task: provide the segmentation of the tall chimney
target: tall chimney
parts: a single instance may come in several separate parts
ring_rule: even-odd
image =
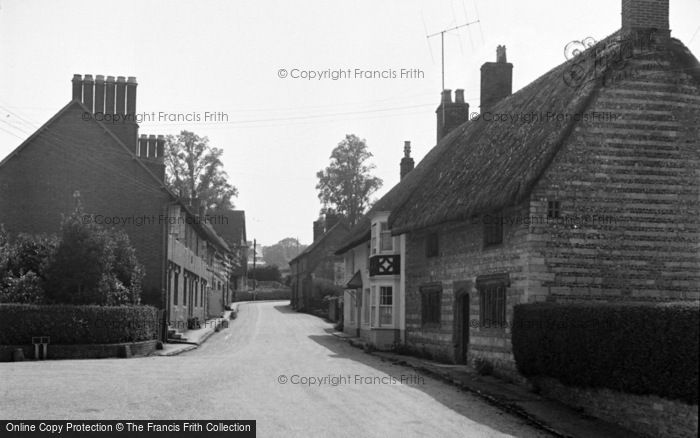
[[[116,93],[115,84],[115,78],[112,76],[107,76],[105,88],[106,92],[105,93],[105,114],[114,114],[115,106],[115,91]]]
[[[74,74],[73,76],[72,83],[72,100],[77,100],[82,102],[82,75],[78,74]]]
[[[126,86],[125,77],[118,75],[116,85],[116,107],[115,114],[120,115],[124,115],[126,110]]]
[[[469,116],[469,104],[464,101],[464,91],[460,89],[455,91],[456,100],[452,103],[451,94],[451,90],[446,89],[442,91],[440,104],[436,110],[437,120],[437,140],[438,142],[445,136],[454,129],[467,121]]]
[[[497,103],[504,98],[512,94],[512,73],[513,65],[506,60],[506,47],[499,45],[497,48],[497,57],[496,62],[487,62],[482,65],[481,70],[481,88],[480,107],[481,113],[488,111]]]
[[[95,113],[105,113],[105,83],[103,75],[97,75],[95,81],[94,107]]]
[[[313,222],[313,240],[314,242],[318,240],[325,232],[325,219],[323,218],[319,218],[319,219]]]
[[[622,34],[634,33],[639,34],[646,34],[652,31],[656,35],[662,37],[666,37],[670,36],[669,20],[669,0],[622,0],[621,16]]]
[[[88,109],[91,113],[93,110],[93,87],[94,83],[92,75],[86,74],[83,80],[83,103]]]
[[[410,141],[404,141],[404,156],[401,160],[400,165],[400,178],[403,179],[414,167],[414,162],[413,157],[412,159],[410,155],[411,149],[411,145]]]
[[[138,125],[135,118],[136,106],[136,79],[130,76],[128,82],[124,76],[118,76],[112,93],[110,85],[110,79],[114,84],[114,78],[110,76],[107,79],[106,107],[111,108],[111,98],[114,103],[114,122],[109,125],[110,130],[131,150],[136,150],[140,147],[138,135]],[[152,147],[155,149],[155,140]]]

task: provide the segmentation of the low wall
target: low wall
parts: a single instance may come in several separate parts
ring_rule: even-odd
[[[48,359],[88,359],[145,356],[153,353],[156,348],[157,340],[150,340],[132,343],[104,344],[87,344],[69,345],[49,344],[47,348],[47,353]],[[23,351],[25,359],[34,359],[34,345],[0,345],[0,362],[8,362],[13,361],[13,352],[20,347]]]
[[[649,395],[645,396],[618,392],[603,388],[575,388],[564,385],[555,379],[539,377],[532,379],[533,384],[541,390],[541,394],[573,407],[582,409],[588,414],[650,437],[695,437],[698,433],[698,406]]]

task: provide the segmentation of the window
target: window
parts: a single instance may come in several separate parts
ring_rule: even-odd
[[[550,219],[556,219],[560,217],[560,202],[557,200],[550,200],[548,201],[547,212],[547,218]]]
[[[372,255],[376,254],[377,250],[377,224],[375,223],[376,224],[372,224],[371,231],[371,253]]]
[[[503,241],[503,223],[502,219],[500,215],[496,216],[488,216],[484,216],[484,246],[486,247],[501,244]]]
[[[187,305],[188,284],[189,280],[189,276],[187,272],[185,272],[183,276],[184,281],[183,282],[183,305]]]
[[[196,279],[195,278],[193,282],[193,286],[194,302],[194,306],[197,307],[198,305],[198,295],[199,281]]]
[[[377,288],[376,286],[372,286],[371,291],[372,291],[371,296],[371,311],[370,315],[371,319],[370,324],[373,327],[377,325]]]
[[[179,295],[179,269],[175,269],[173,272],[174,278],[174,305],[178,305]]]
[[[437,257],[439,253],[439,240],[437,232],[433,232],[428,234],[426,238],[426,257],[430,258],[431,257]]]
[[[389,229],[387,222],[380,222],[380,251],[393,251],[393,239],[391,235],[391,231]]]
[[[477,278],[477,288],[479,292],[479,302],[480,328],[492,328],[501,329],[506,327],[506,290],[508,283],[508,278],[506,273],[501,275],[489,276]]]
[[[368,324],[369,323],[370,315],[370,289],[365,289],[364,292],[362,303],[363,315],[362,320],[364,324]]]
[[[380,326],[389,326],[393,325],[393,288],[390,286],[381,286],[379,289],[379,318],[378,316]]]
[[[421,286],[421,300],[422,322],[423,325],[430,324],[440,324],[442,286],[440,285]]]

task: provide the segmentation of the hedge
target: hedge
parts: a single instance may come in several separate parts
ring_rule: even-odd
[[[698,405],[698,362],[699,308],[697,304],[686,303],[666,304],[570,304],[536,303],[515,306],[512,331],[513,354],[519,371],[526,377],[543,376],[555,378],[564,384],[577,387],[595,387],[642,395],[656,395],[664,398],[680,400],[690,404]]]
[[[9,345],[30,345],[34,336],[50,336],[50,344],[104,344],[143,341],[157,339],[159,324],[159,312],[156,308],[148,306],[44,305],[14,304],[0,304],[0,344]]]
[[[244,291],[235,291],[234,302],[245,301],[250,301],[254,300],[258,301],[271,300],[289,300],[291,297],[291,289],[272,289],[256,290],[254,294],[252,290]]]

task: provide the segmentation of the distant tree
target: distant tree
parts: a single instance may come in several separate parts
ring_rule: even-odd
[[[333,150],[330,156],[330,165],[317,173],[319,181],[316,187],[319,192],[318,196],[324,206],[323,210],[331,206],[338,213],[346,217],[350,224],[354,225],[365,212],[370,203],[370,196],[382,186],[383,182],[380,178],[372,175],[371,171],[375,169],[375,165],[367,162],[373,156],[367,149],[366,141],[353,134],[348,134]]]
[[[281,240],[277,243],[273,245],[263,247],[263,259],[267,265],[274,265],[282,267],[286,267],[289,263],[289,261],[296,257],[299,253],[305,249],[308,245],[301,245],[297,239],[289,237]]]
[[[257,281],[275,281],[280,282],[282,281],[280,272],[278,266],[272,265],[268,265],[261,267],[257,267],[254,269],[250,268],[248,271],[248,278],[253,279]]]
[[[223,169],[223,164],[221,160],[223,149],[210,146],[208,138],[199,136],[192,132],[183,130],[176,136],[170,135],[166,137],[165,158],[167,184],[177,195],[184,199],[199,199],[209,212],[218,209],[233,209],[232,199],[238,195],[238,189],[228,182],[228,175]]]

